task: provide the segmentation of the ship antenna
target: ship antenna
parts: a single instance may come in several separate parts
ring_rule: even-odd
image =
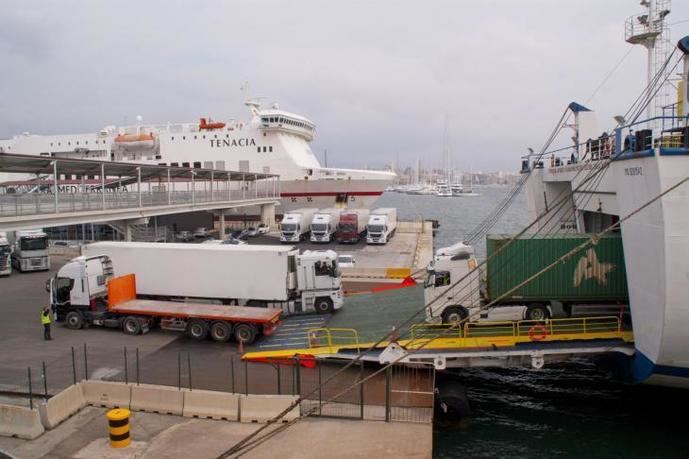
[[[670,31],[666,24],[665,18],[670,12],[670,6],[671,0],[642,0],[640,4],[646,8],[643,13],[631,16],[625,22],[625,39],[628,43],[643,45],[647,50],[647,75],[648,87],[651,87],[654,76],[661,70],[671,51]],[[667,83],[663,89],[647,107],[646,118],[650,119],[660,114],[662,107],[666,105],[669,97]]]

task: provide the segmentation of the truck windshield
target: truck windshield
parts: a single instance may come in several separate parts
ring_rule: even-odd
[[[0,255],[4,255],[9,253],[10,251],[10,247],[7,245],[0,245]]]
[[[339,228],[341,230],[339,231],[348,232],[352,232],[356,230],[356,229],[355,225],[351,224],[341,224]]]
[[[318,223],[316,224],[312,224],[311,229],[313,231],[326,231],[328,226],[327,224],[322,223]]]
[[[292,223],[288,223],[286,224],[282,224],[281,226],[281,230],[284,232],[292,232],[296,231],[297,227],[297,225]]]
[[[368,232],[375,233],[382,233],[384,230],[384,226],[382,225],[369,225],[368,228]]]
[[[47,237],[38,237],[34,238],[22,238],[20,241],[20,250],[43,250],[47,249],[48,242]]]

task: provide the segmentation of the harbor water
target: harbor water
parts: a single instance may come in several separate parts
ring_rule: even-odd
[[[458,383],[464,386],[472,411],[471,418],[453,426],[436,426],[434,437],[434,458],[508,457],[551,458],[555,457],[628,458],[662,458],[687,457],[689,449],[689,421],[685,415],[689,406],[689,392],[662,387],[630,385],[618,381],[597,362],[579,359],[537,370],[527,369],[486,369],[454,370]],[[435,248],[446,246],[462,240],[465,234],[472,229],[503,199],[509,188],[494,186],[477,189],[482,196],[446,198],[424,195],[385,193],[375,205],[397,207],[401,219],[436,219],[441,224],[435,239]],[[528,222],[525,197],[520,195],[490,233],[512,233],[521,230]],[[476,245],[477,257],[485,258],[485,239]]]

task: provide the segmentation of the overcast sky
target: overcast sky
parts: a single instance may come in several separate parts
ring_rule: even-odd
[[[480,170],[518,170],[519,157],[530,147],[538,149],[568,103],[574,99],[598,111],[601,128],[608,127],[613,115],[624,113],[645,84],[645,49],[636,47],[593,99],[589,97],[632,45],[624,42],[624,19],[641,11],[638,0],[341,1],[57,1],[0,1],[0,138],[26,131],[41,134],[91,132],[111,124],[133,123],[138,114],[148,123],[191,122],[208,115],[215,119],[247,119],[240,86],[248,80],[251,95],[312,119],[318,127],[312,147],[321,161],[327,148],[329,167],[379,167],[399,157],[400,164],[407,165],[421,158],[423,166],[441,166],[444,118],[447,114],[452,161],[457,168]],[[689,19],[689,1],[674,1],[669,24]],[[672,42],[689,33],[689,21],[672,26]]]

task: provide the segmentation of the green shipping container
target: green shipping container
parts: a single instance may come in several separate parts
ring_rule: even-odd
[[[502,301],[536,301],[553,300],[565,302],[603,302],[628,301],[627,281],[621,235],[611,234],[601,238],[596,245],[591,245],[578,252],[505,297]],[[487,254],[489,258],[502,247],[507,247],[487,262],[487,293],[491,300],[499,297],[589,239],[590,235],[584,234],[567,234],[531,235],[525,234],[508,245],[511,235],[487,235]]]

